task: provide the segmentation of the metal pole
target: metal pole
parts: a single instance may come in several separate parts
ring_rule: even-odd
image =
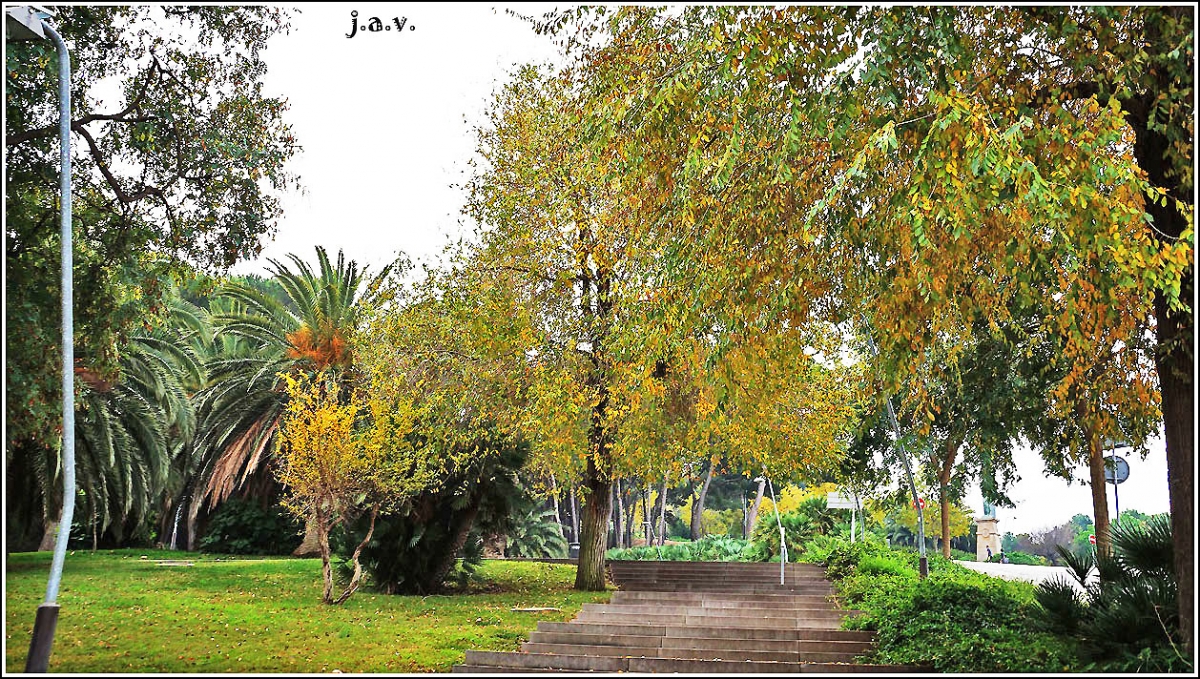
[[[918,518],[919,573],[922,579],[928,576],[928,565],[926,553],[925,538],[924,513],[919,501],[918,493],[906,450],[902,444],[899,425],[889,396],[886,400],[886,407],[892,429],[896,438],[896,446],[900,452],[899,456],[904,467]],[[866,337],[869,347],[877,356],[878,350],[870,335],[868,326]]]
[[[63,425],[62,454],[63,480],[63,504],[47,588],[45,602],[38,608],[25,672],[46,672],[59,611],[57,599],[73,515],[75,494],[73,351],[72,231],[70,132],[70,62],[67,46],[57,31],[46,22],[41,25],[55,43],[59,58],[60,136],[60,164],[62,316],[62,389]]]

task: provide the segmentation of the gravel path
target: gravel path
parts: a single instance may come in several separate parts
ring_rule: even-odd
[[[1068,568],[1055,566],[1043,566],[978,562],[956,561],[958,564],[973,570],[1004,579],[1011,580],[1019,580],[1031,582],[1036,584],[1057,577],[1066,580],[1082,593],[1083,589],[1071,575]],[[1096,577],[1094,572],[1092,578]]]

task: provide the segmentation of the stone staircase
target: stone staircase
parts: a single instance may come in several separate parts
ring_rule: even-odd
[[[779,563],[609,561],[611,580],[620,588],[607,604],[585,604],[577,617],[568,623],[540,622],[520,652],[467,651],[465,662],[452,671],[477,673],[588,672],[774,673],[779,672],[920,672],[921,668],[856,663],[855,658],[872,649],[874,632],[839,630],[843,618],[859,612],[839,609],[831,599],[832,588],[819,565],[788,564],[781,585]]]

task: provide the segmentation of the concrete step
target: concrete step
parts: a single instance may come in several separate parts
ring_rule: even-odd
[[[576,621],[568,622],[556,622],[542,621],[537,623],[538,632],[646,637],[685,638],[729,638],[731,632],[736,632],[737,638],[751,640],[855,641],[872,643],[876,633],[872,631],[808,628],[733,628],[701,625],[683,626]]]
[[[844,617],[845,610],[834,608],[830,606],[773,608],[747,606],[735,607],[712,607],[700,605],[685,605],[651,604],[645,605],[618,603],[603,604],[599,603],[585,603],[581,610],[592,612],[606,612],[622,614],[681,615],[692,617],[699,616],[712,616],[722,618],[777,618],[781,619],[808,618]]]
[[[619,590],[613,593],[611,599],[612,603],[656,602],[701,602],[705,605],[747,605],[777,607],[819,605],[833,602],[827,595],[757,594],[745,594],[718,592],[668,592]]]
[[[815,652],[742,650],[734,649],[635,647],[609,646],[584,646],[572,644],[548,644],[532,642],[526,642],[522,647],[524,652],[535,654],[579,654],[601,657],[661,658],[784,662],[853,662],[855,657],[854,653],[843,653]]]
[[[732,628],[765,628],[770,627],[786,629],[812,628],[835,629],[840,627],[842,617],[785,618],[755,617],[730,617],[687,615],[652,615],[609,613],[592,611],[584,611],[578,615],[577,620],[584,622],[660,624],[667,626],[699,626]]]
[[[617,585],[623,587],[631,583],[647,584],[674,583],[690,583],[714,586],[737,585],[751,585],[785,587],[823,586],[827,585],[827,581],[817,578],[799,579],[801,578],[789,579],[782,583],[776,578],[711,578],[682,576],[678,577],[650,577],[613,575],[612,581]]]
[[[617,646],[631,648],[692,649],[812,653],[834,653],[854,655],[864,654],[872,648],[871,641],[806,640],[788,639],[746,639],[733,636],[709,637],[675,637],[644,635],[625,635],[539,630],[531,633],[529,642],[540,644],[591,646]]]
[[[749,608],[770,610],[775,609],[783,610],[794,609],[832,609],[837,608],[836,604],[827,597],[817,596],[802,597],[791,601],[756,601],[752,599],[730,600],[719,598],[702,598],[695,596],[684,598],[675,595],[691,593],[656,593],[664,596],[656,597],[644,597],[630,596],[642,592],[617,591],[611,598],[611,604],[630,605],[678,606],[699,607],[724,610]]]
[[[612,567],[634,570],[679,570],[713,572],[779,572],[781,565],[777,562],[713,562],[689,561],[620,560],[613,559],[605,562]],[[825,572],[825,567],[817,564],[789,562],[784,568],[785,572]]]
[[[871,665],[799,662],[743,661],[619,657],[529,653],[512,653],[488,651],[468,651],[465,665],[483,673],[501,672],[505,670],[530,671],[550,669],[564,671],[636,672],[641,673],[794,673],[865,672],[910,673],[927,669],[907,666]]]
[[[720,592],[740,594],[785,594],[807,596],[826,596],[834,593],[829,585],[781,586],[777,585],[731,584],[701,584],[686,582],[665,583],[661,582],[631,582],[622,583],[618,582],[619,589],[629,591],[702,592]]]
[[[451,673],[464,673],[476,675],[483,674],[504,674],[508,673],[519,674],[542,673],[560,673],[564,672],[579,673],[600,673],[596,670],[566,670],[554,668],[533,668],[511,667],[502,667],[479,665],[470,665],[465,664],[452,666]]]

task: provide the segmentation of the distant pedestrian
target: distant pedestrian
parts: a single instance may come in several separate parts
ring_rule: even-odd
[[[986,547],[987,557],[987,561],[991,561],[993,555],[989,545]]]
[[[1002,549],[1000,554],[1001,558],[1000,562],[1003,564],[1007,564],[1009,563],[1009,559],[1008,557]]]

